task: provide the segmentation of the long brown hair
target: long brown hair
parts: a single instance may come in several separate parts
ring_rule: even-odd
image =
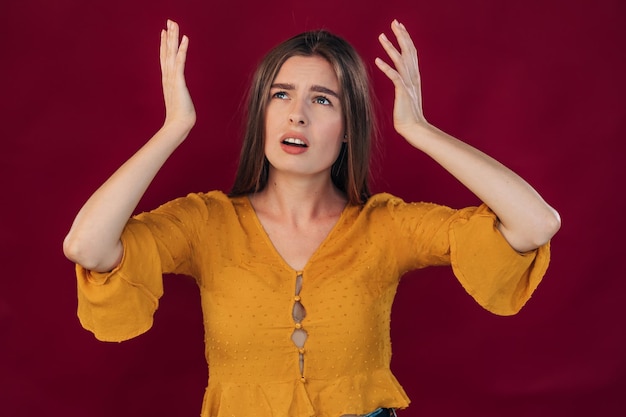
[[[331,170],[331,178],[336,187],[345,192],[350,204],[363,204],[371,196],[368,183],[371,141],[374,130],[374,116],[368,76],[362,60],[353,47],[345,40],[325,30],[318,30],[299,34],[273,48],[264,58],[255,72],[248,96],[245,131],[237,173],[230,195],[239,196],[263,190],[267,184],[269,164],[264,154],[265,126],[265,115],[271,86],[284,62],[292,56],[319,56],[327,60],[335,70],[342,92],[342,104],[347,140]]]

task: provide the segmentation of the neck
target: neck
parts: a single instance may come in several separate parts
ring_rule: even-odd
[[[251,200],[256,210],[282,217],[285,222],[303,223],[323,217],[340,215],[347,202],[346,196],[333,185],[330,175],[323,177],[319,176],[315,178],[298,176],[286,176],[271,171],[266,186],[262,191],[251,196]]]

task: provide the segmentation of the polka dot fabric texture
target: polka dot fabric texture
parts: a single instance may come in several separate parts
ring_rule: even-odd
[[[218,191],[205,194],[192,194],[130,219],[122,238],[125,250],[121,264],[109,274],[97,274],[77,267],[79,298],[78,314],[82,324],[101,340],[122,341],[149,329],[162,292],[162,273],[188,274],[198,282],[203,312],[209,379],[201,413],[202,417],[250,416],[335,417],[347,414],[365,415],[380,407],[405,408],[410,401],[389,368],[391,356],[390,325],[391,308],[400,277],[407,271],[434,265],[450,265],[463,287],[482,307],[501,315],[515,314],[529,298],[549,264],[549,245],[523,255],[513,251],[496,229],[497,219],[485,206],[456,210],[428,203],[408,203],[388,194],[375,195],[363,206],[347,206],[333,229],[301,271],[295,271],[278,255],[246,197],[230,198]]]

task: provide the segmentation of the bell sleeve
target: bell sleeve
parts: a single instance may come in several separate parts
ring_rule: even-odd
[[[460,217],[451,223],[449,233],[451,265],[455,275],[464,288],[480,305],[494,314],[503,315],[513,315],[520,311],[537,287],[547,270],[550,259],[550,242],[534,250],[524,253],[519,253],[510,246],[497,228],[497,219],[494,213],[483,204],[470,217]]]
[[[200,196],[190,195],[184,198],[174,200],[150,212],[140,214],[130,219],[123,232],[121,238],[124,249],[123,257],[119,265],[110,272],[102,273],[87,270],[79,265],[76,266],[78,297],[78,316],[82,326],[93,333],[98,340],[117,342],[136,337],[151,328],[154,314],[158,307],[160,298],[163,294],[162,275],[166,273],[182,274],[196,276],[196,249],[199,235],[207,231],[202,226],[206,224],[207,212],[206,204]]]
[[[400,272],[438,265],[451,265],[454,274],[464,288],[482,307],[497,315],[512,315],[517,313],[530,298],[542,279],[548,267],[550,256],[550,247],[548,243],[532,251],[520,253],[512,248],[497,228],[498,220],[494,212],[485,205],[457,210],[430,203],[406,203],[395,197],[387,202],[393,221],[394,238],[389,241],[398,262]]]
[[[98,340],[116,342],[128,340],[145,332],[152,327],[154,313],[158,307],[159,299],[163,293],[161,264],[155,242],[149,229],[140,222],[131,219],[126,227],[122,236],[124,255],[120,264],[109,273],[98,273],[76,265],[76,271],[78,287],[78,316],[82,326],[93,333]],[[141,253],[129,260],[129,254]]]

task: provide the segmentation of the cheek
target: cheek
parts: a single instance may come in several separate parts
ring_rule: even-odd
[[[263,141],[265,148],[267,145],[267,138],[272,136],[277,129],[276,116],[271,111],[266,111],[264,119],[264,125],[262,129],[263,133]]]
[[[338,114],[333,114],[331,118],[327,118],[326,126],[325,129],[328,134],[335,133],[343,138],[345,128],[345,124],[342,116]]]

